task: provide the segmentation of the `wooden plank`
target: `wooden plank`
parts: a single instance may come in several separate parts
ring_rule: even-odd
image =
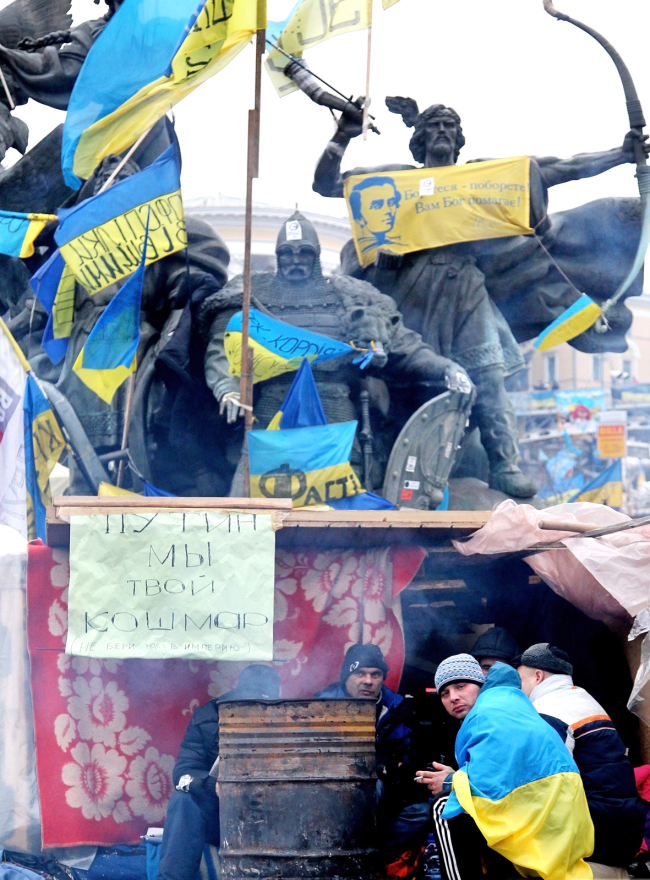
[[[352,529],[378,529],[425,530],[429,533],[458,530],[473,531],[482,527],[490,519],[491,511],[426,511],[412,510],[374,511],[361,510],[339,511],[320,509],[291,509],[290,499],[209,498],[156,498],[128,496],[56,496],[53,507],[47,509],[46,530],[48,546],[66,546],[69,542],[69,517],[73,515],[148,513],[167,511],[188,512],[203,510],[245,511],[260,513],[275,513],[274,521],[277,528]],[[448,546],[443,548],[431,548],[431,552],[457,555],[457,551]]]
[[[479,529],[487,523],[491,515],[491,511],[422,511],[410,509],[386,511],[354,510],[339,511],[323,510],[311,510],[307,508],[300,508],[292,511],[284,521],[284,528],[298,527],[357,528],[375,528],[442,529],[446,530],[457,529]]]
[[[69,508],[101,508],[109,513],[116,508],[137,510],[143,508],[148,509],[186,510],[237,509],[247,509],[292,510],[291,499],[270,499],[215,497],[162,497],[126,496],[56,496],[53,501],[54,508],[64,507]]]

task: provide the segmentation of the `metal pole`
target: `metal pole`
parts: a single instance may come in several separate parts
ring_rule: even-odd
[[[247,441],[247,433],[251,430],[253,423],[253,349],[249,345],[249,328],[251,293],[252,204],[253,190],[253,180],[259,176],[259,148],[262,58],[264,52],[265,36],[265,29],[259,29],[256,34],[255,57],[255,109],[249,110],[248,127],[247,179],[246,188],[244,262],[243,285],[242,322],[240,377],[240,400],[244,408],[245,430],[243,449],[244,460],[243,465],[244,495],[250,498],[250,472]]]

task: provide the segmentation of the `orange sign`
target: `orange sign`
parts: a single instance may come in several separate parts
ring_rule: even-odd
[[[601,457],[606,458],[623,458],[626,454],[626,428],[625,424],[604,424],[600,423],[598,427],[597,439],[598,449]]]

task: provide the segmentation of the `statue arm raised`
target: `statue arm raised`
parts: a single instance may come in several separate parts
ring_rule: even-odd
[[[25,103],[29,98],[53,108],[63,110],[67,109],[73,88],[85,59],[97,34],[96,29],[89,26],[97,23],[90,22],[73,29],[70,34],[70,41],[63,46],[48,46],[41,51],[31,52],[0,46],[0,64],[10,73],[10,88],[16,92],[13,96],[16,103]]]
[[[536,159],[547,187],[550,187],[570,181],[596,176],[622,164],[635,163],[634,145],[636,141],[642,140],[647,155],[649,147],[645,144],[645,137],[636,130],[631,130],[626,136],[621,147],[599,152],[578,154],[567,159],[561,159],[554,157],[544,157]]]

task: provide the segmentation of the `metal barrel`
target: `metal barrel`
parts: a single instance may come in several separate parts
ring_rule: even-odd
[[[232,701],[219,704],[219,738],[220,748],[219,781],[221,842],[220,855],[224,880],[316,878],[363,880],[376,876],[375,761],[375,701],[357,700],[311,699],[274,701]]]

